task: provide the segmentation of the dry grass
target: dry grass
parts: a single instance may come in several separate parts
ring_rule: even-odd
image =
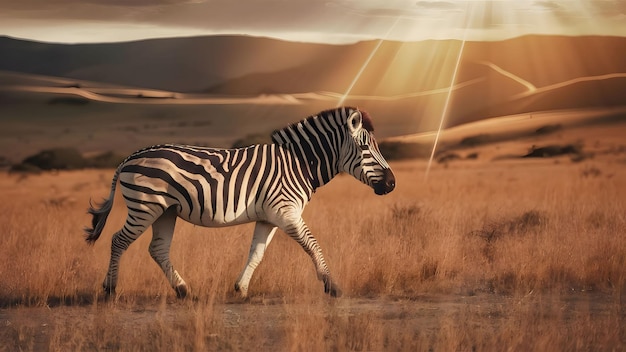
[[[624,164],[598,158],[580,163],[523,160],[486,163],[468,161],[434,169],[425,184],[422,162],[394,163],[399,188],[388,196],[380,197],[345,175],[318,191],[304,216],[321,244],[329,265],[347,297],[335,300],[325,297],[310,260],[297,244],[282,233],[276,236],[250,285],[250,301],[239,302],[232,287],[245,261],[253,225],[221,229],[203,229],[179,221],[172,251],[172,261],[191,288],[193,298],[177,302],[162,273],[147,253],[150,231],[140,238],[122,258],[117,301],[104,302],[99,291],[108,261],[111,234],[122,225],[126,214],[119,194],[102,238],[91,248],[84,243],[81,230],[90,220],[86,214],[88,199],[106,196],[112,171],[60,172],[32,176],[0,175],[0,224],[3,230],[0,255],[0,338],[6,350],[362,350],[622,350],[626,344],[624,295],[626,286],[626,168]]]

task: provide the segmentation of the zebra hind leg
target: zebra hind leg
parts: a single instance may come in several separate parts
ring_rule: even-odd
[[[108,271],[103,283],[103,287],[106,297],[109,297],[116,294],[115,293],[118,277],[119,264],[121,256],[136,239],[145,231],[146,225],[134,224],[130,218],[128,218],[124,227],[113,235],[111,246],[111,256]]]
[[[118,274],[119,264],[120,258],[123,253],[128,247],[130,243],[126,241],[121,240],[122,236],[122,229],[113,235],[111,247],[111,254],[108,271],[102,285],[106,298],[115,295]]]
[[[169,207],[152,225],[153,233],[153,237],[149,247],[150,255],[161,268],[171,286],[175,291],[178,298],[185,298],[188,293],[188,288],[185,282],[174,268],[171,263],[169,254],[177,216],[176,211],[174,207]]]
[[[247,263],[235,285],[235,290],[240,292],[242,298],[246,298],[247,296],[249,284],[251,278],[256,268],[262,260],[266,249],[269,245],[277,229],[277,227],[271,224],[264,222],[257,222],[255,227]]]
[[[127,207],[129,212],[124,227],[113,235],[111,245],[111,256],[108,271],[103,283],[103,288],[106,296],[109,297],[115,293],[118,277],[119,262],[122,255],[135,240],[153,223],[156,218],[160,217],[163,212],[163,208],[159,205],[155,205],[151,207],[146,205],[141,205],[136,208]]]

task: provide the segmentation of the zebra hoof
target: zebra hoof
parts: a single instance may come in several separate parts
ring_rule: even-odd
[[[116,291],[115,287],[108,287],[104,285],[103,286],[103,290],[105,295],[105,299],[108,299],[116,295]]]
[[[334,285],[333,286],[329,291],[330,292],[327,292],[330,296],[334,298],[338,298],[342,296],[343,293],[342,293],[341,289]]]
[[[176,292],[177,298],[182,299],[186,298],[186,297],[188,293],[188,289],[186,285],[179,285],[174,288],[175,292]]]
[[[342,296],[342,292],[340,288],[338,286],[331,282],[327,282],[325,285],[325,293],[329,295],[334,298],[337,298]]]
[[[236,283],[234,289],[235,287],[235,291],[239,293],[241,299],[247,299],[248,295],[247,296],[248,291],[248,287],[247,286],[245,287],[239,285],[239,283]]]

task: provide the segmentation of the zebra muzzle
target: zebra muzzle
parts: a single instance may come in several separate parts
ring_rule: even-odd
[[[391,192],[395,189],[395,177],[391,169],[383,169],[383,178],[379,181],[373,183],[374,192],[378,195],[383,195],[387,194]]]

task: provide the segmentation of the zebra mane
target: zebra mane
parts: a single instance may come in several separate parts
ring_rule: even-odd
[[[362,116],[362,120],[363,128],[370,132],[374,132],[374,128],[372,120],[370,116],[367,112],[363,110],[358,110],[360,111]]]
[[[302,124],[315,125],[316,120],[322,119],[330,126],[337,126],[345,124],[349,111],[357,111],[355,110],[361,111],[363,128],[370,132],[374,131],[372,120],[369,114],[366,112],[353,107],[341,107],[341,108],[325,110],[315,115],[312,115],[296,123],[290,124],[284,128],[278,130],[274,130],[271,136],[273,143],[278,144],[284,144],[296,142],[300,133],[297,132],[299,128]]]

